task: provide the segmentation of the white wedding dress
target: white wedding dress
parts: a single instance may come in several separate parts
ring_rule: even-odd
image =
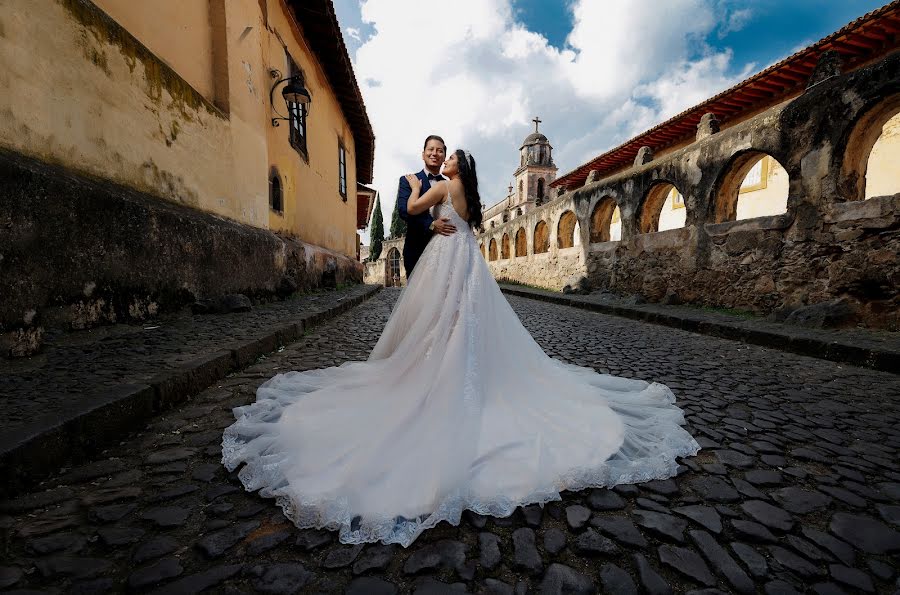
[[[490,273],[468,225],[447,201],[434,207],[434,217],[449,217],[459,231],[451,236],[435,236],[427,246],[368,360],[315,371],[280,373],[260,386],[255,403],[234,409],[237,421],[224,431],[223,463],[230,471],[245,463],[238,475],[246,488],[274,498],[297,527],[338,529],[341,543],[384,542],[408,546],[421,532],[444,520],[457,525],[464,510],[500,517],[511,515],[517,506],[559,500],[560,492],[672,477],[676,472],[676,457],[695,454],[700,446],[681,426],[685,422],[671,391],[664,385],[606,375],[548,358],[522,325]]]

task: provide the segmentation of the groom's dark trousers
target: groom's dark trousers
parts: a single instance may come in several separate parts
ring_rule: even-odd
[[[403,251],[403,258],[407,281],[423,252],[428,242],[434,234],[429,228],[434,219],[428,210],[417,215],[408,214],[407,205],[411,192],[410,186],[405,176],[400,178],[398,187],[397,204],[399,215],[407,224],[407,231]],[[426,171],[422,170],[415,175],[422,181],[422,187],[420,191],[420,197],[430,189],[431,181]],[[446,179],[441,176],[434,179]]]

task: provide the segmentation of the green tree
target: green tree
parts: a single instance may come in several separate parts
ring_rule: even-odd
[[[376,201],[372,218],[370,236],[370,246],[369,261],[376,261],[379,257],[381,253],[384,236],[383,217],[380,205],[380,198],[376,196]]]
[[[392,220],[390,230],[390,239],[398,238],[406,235],[407,228],[406,222],[400,218],[397,205],[395,205],[392,216]]]

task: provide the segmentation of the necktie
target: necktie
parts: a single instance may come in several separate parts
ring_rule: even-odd
[[[427,178],[429,181],[436,180],[443,180],[443,178],[441,174],[428,174]]]

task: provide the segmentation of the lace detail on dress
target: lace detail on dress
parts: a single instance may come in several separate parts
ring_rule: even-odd
[[[510,516],[518,506],[560,500],[560,492],[667,478],[676,474],[677,458],[695,454],[700,446],[683,428],[684,418],[671,391],[663,385],[606,375],[548,358],[525,330],[491,276],[469,227],[448,201],[434,206],[433,215],[450,218],[459,232],[430,241],[368,360],[325,369],[279,374],[259,387],[256,402],[234,409],[236,422],[224,431],[222,464],[237,474],[246,489],[274,499],[297,527],[336,529],[342,543],[384,542],[408,546],[419,534],[443,521],[458,524],[464,510],[497,517]]]

